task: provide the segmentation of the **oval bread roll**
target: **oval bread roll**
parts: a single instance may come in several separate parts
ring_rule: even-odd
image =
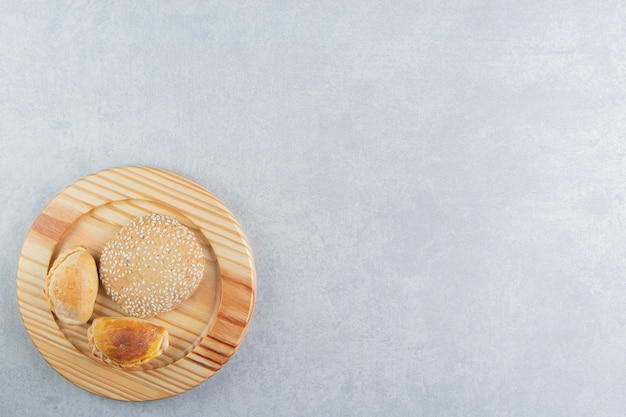
[[[88,253],[84,247],[72,247],[61,252],[54,262],[46,277],[45,292],[50,308],[60,321],[67,324],[85,324],[92,315],[99,285],[97,268],[94,258]]]
[[[122,368],[131,368],[147,362],[160,355],[169,347],[169,336],[167,330],[163,327],[142,319],[129,317],[100,317],[93,320],[92,325],[88,330],[88,341],[94,355],[107,364]]]

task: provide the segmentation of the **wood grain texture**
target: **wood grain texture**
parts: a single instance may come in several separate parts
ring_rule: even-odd
[[[191,389],[209,378],[229,360],[243,339],[252,315],[256,292],[256,274],[252,252],[243,231],[228,208],[212,194],[201,186],[172,172],[150,167],[120,167],[99,172],[86,177],[69,186],[54,198],[37,217],[27,235],[20,256],[17,274],[18,303],[24,324],[35,346],[50,365],[71,382],[91,392],[113,399],[132,401],[143,401],[165,398]],[[137,216],[153,212],[172,216],[191,229],[203,247],[205,258],[205,271],[201,284],[191,297],[173,310],[149,320],[167,328],[170,335],[170,347],[163,355],[135,370],[123,370],[112,368],[93,357],[87,344],[87,330],[92,320],[84,325],[66,325],[57,320],[50,310],[44,295],[45,278],[49,267],[62,249],[76,245],[84,245],[98,262],[104,244],[124,225]],[[122,312],[100,287],[92,318],[103,316],[124,316]]]

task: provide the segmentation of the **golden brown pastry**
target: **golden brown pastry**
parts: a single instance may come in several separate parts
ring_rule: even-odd
[[[160,355],[169,347],[168,331],[163,327],[142,319],[129,317],[100,317],[93,320],[92,326],[88,330],[88,341],[94,355],[110,365],[122,368],[131,368],[147,362]]]
[[[82,324],[87,322],[92,315],[99,285],[97,268],[94,258],[88,253],[84,247],[72,247],[61,252],[55,260],[46,277],[45,292],[50,308],[60,321],[67,324]]]
[[[203,276],[204,266],[204,255],[201,247],[192,231],[172,217],[158,214],[147,214],[133,219],[118,232],[113,239],[106,244],[100,258],[100,279],[107,293],[116,304],[128,315],[141,318],[152,317],[171,310],[191,296],[198,286]]]

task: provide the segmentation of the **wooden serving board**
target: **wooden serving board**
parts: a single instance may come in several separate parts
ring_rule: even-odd
[[[54,198],[37,217],[27,235],[20,256],[17,274],[17,289],[18,303],[24,324],[35,346],[49,364],[68,380],[89,391],[108,398],[131,401],[155,400],[178,394],[199,385],[220,369],[236,351],[244,336],[252,315],[256,292],[256,274],[252,253],[243,231],[228,208],[211,193],[199,185],[172,172],[150,167],[122,167],[102,171],[86,177],[69,186]],[[50,310],[44,294],[45,280],[49,267],[63,248],[79,245],[85,246],[98,262],[105,243],[133,218],[148,213],[158,213],[174,217],[193,231],[203,247],[205,258],[205,272],[199,287],[190,298],[171,311],[149,319],[167,328],[170,335],[170,345],[164,354],[150,362],[132,370],[121,370],[105,364],[93,356],[87,342],[87,330],[93,318],[104,316],[125,316],[100,286],[92,318],[86,325],[66,325],[57,320]]]

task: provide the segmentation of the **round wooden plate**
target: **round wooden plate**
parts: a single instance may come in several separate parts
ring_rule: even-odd
[[[132,401],[154,400],[176,395],[200,384],[217,372],[231,357],[243,339],[253,311],[256,292],[256,275],[252,253],[244,233],[232,214],[222,202],[201,186],[172,172],[150,167],[122,167],[102,171],[86,177],[69,186],[54,198],[37,217],[27,235],[20,256],[17,274],[17,289],[18,303],[24,324],[35,346],[50,365],[71,382],[95,394],[114,399]],[[203,247],[205,258],[205,272],[199,287],[190,298],[171,311],[149,320],[167,328],[170,335],[170,346],[164,354],[150,362],[132,370],[122,370],[106,365],[92,355],[87,343],[87,330],[92,320],[84,325],[66,325],[57,320],[50,310],[44,294],[44,285],[48,269],[62,249],[77,245],[85,246],[98,262],[103,247],[131,218],[148,213],[157,213],[173,216],[193,231]],[[92,317],[125,315],[100,288]]]

